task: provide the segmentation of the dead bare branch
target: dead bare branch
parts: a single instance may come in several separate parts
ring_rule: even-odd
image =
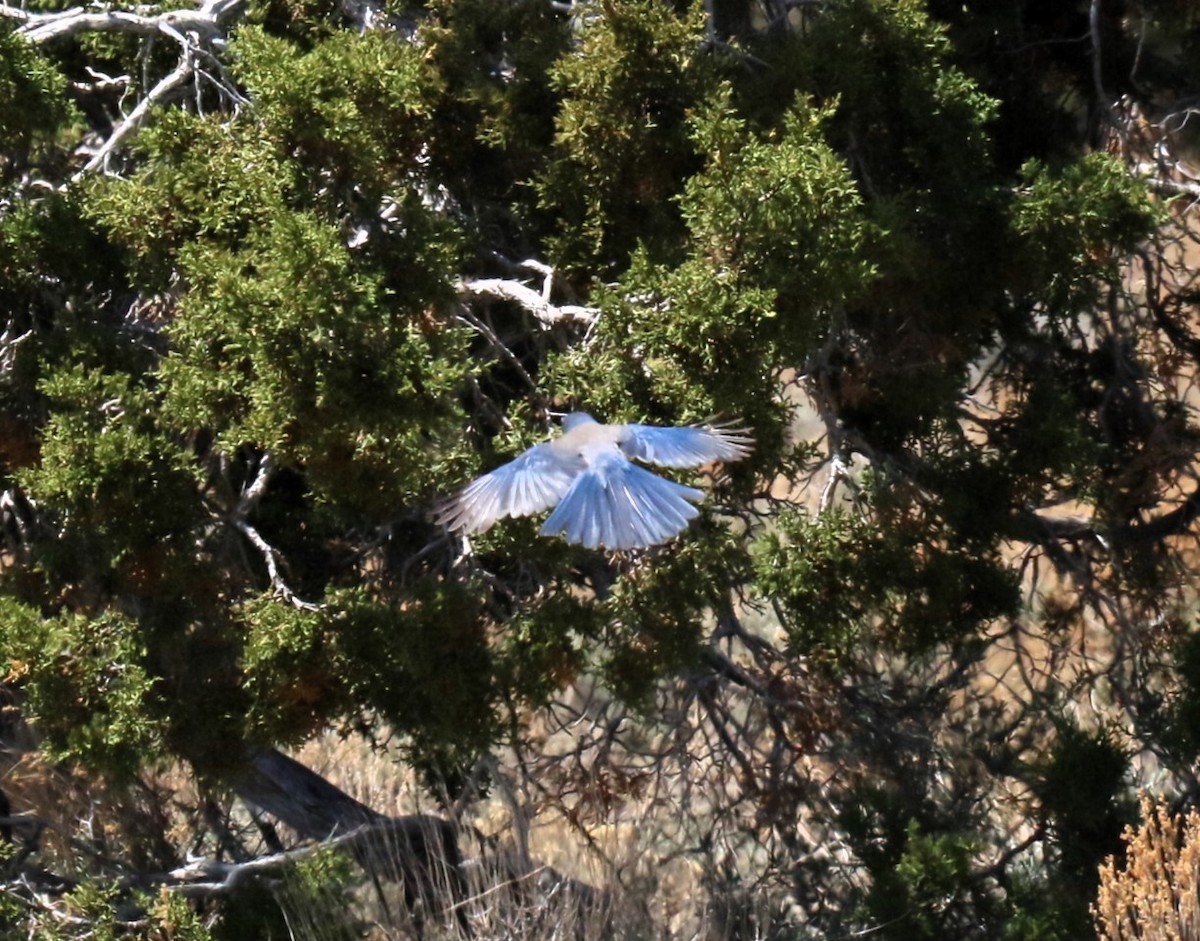
[[[282,556],[258,531],[249,521],[249,517],[264,495],[276,469],[272,456],[268,452],[261,458],[254,480],[243,490],[232,516],[233,525],[258,549],[264,560],[273,591],[277,596],[298,609],[315,612],[322,610],[322,605],[302,600],[288,585],[282,574]]]
[[[458,285],[458,293],[465,298],[498,300],[515,303],[546,325],[550,326],[563,322],[571,322],[589,326],[593,325],[600,316],[599,308],[571,304],[565,305],[554,305],[541,293],[518,281],[494,279],[472,279],[460,281]]]
[[[146,36],[165,34],[174,37],[194,33],[197,37],[210,38],[222,32],[224,19],[241,8],[246,0],[209,0],[198,9],[170,9],[154,16],[119,10],[86,11],[77,7],[55,13],[31,14],[5,4],[0,4],[0,16],[21,20],[23,24],[16,32],[34,45],[87,32],[128,32]]]
[[[72,177],[72,181],[77,181],[87,174],[105,166],[108,159],[124,140],[136,131],[145,121],[152,107],[168,98],[193,77],[195,71],[190,56],[185,55],[177,67],[160,81],[119,125],[83,168]]]

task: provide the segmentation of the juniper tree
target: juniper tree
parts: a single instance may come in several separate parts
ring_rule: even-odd
[[[292,822],[328,819],[264,797],[263,768],[327,727],[383,738],[442,795],[463,801],[486,787],[487,754],[514,747],[577,817],[655,795],[685,817],[670,848],[696,856],[730,937],[769,914],[778,929],[910,937],[1082,937],[1101,859],[1118,846],[1131,788],[1156,762],[1181,792],[1194,795],[1196,660],[1188,610],[1197,436],[1189,396],[1197,362],[1188,125],[1200,21],[1188,3],[1063,8],[878,0],[690,4],[656,1],[443,0],[411,5],[213,0],[199,7],[0,7],[0,488],[0,636],[5,692],[47,756],[118,789],[168,762]],[[716,477],[702,518],[666,547],[613,555],[538,537],[536,520],[508,520],[466,543],[435,522],[437,500],[546,437],[556,414],[578,408],[611,422],[686,423],[735,416],[755,433],[754,454]],[[546,748],[526,719],[584,682],[602,688],[611,721],[566,754]],[[187,847],[163,846],[145,869],[169,870]],[[168,891],[152,916],[183,923]],[[581,775],[600,775],[604,788],[569,796]],[[80,908],[119,911],[101,888]],[[15,901],[5,924],[35,917]]]

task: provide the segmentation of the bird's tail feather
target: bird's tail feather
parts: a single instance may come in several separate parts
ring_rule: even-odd
[[[589,469],[581,473],[541,529],[543,535],[562,534],[567,541],[591,548],[628,549],[645,547],[665,542],[682,530],[699,512],[689,501],[700,502],[704,492],[668,480],[622,459]]]

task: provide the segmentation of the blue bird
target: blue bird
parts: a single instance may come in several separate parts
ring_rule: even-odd
[[[747,429],[724,427],[662,427],[639,424],[604,425],[585,413],[577,412],[566,415],[561,436],[531,447],[515,459],[466,485],[437,510],[437,520],[451,529],[482,533],[501,518],[525,516],[556,507],[540,529],[541,535],[562,535],[569,543],[620,550],[646,547],[666,542],[684,529],[699,512],[692,504],[704,500],[703,491],[665,479],[633,463],[633,459],[673,468],[700,466],[709,462],[738,460],[749,454],[754,442]]]

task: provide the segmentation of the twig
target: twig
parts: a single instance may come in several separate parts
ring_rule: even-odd
[[[463,323],[480,333],[504,359],[508,362],[527,384],[532,389],[536,389],[537,385],[517,356],[501,340],[495,331],[468,309],[464,307],[457,318]]]
[[[250,523],[245,520],[235,520],[235,525],[260,552],[264,558],[272,588],[275,594],[298,609],[317,612],[323,610],[322,605],[300,599],[285,582],[280,570],[280,553],[266,541]]]

